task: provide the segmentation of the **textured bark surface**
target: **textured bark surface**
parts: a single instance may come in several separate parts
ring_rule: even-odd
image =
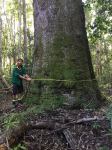
[[[0,70],[2,70],[2,19],[0,15]]]
[[[33,69],[34,76],[43,77],[47,74],[48,78],[61,79],[78,81],[79,80],[89,80],[87,79],[91,80],[86,82],[78,82],[73,85],[76,99],[78,98],[86,100],[91,100],[91,99],[97,102],[100,100],[100,95],[96,81],[92,81],[91,79],[95,79],[95,75],[94,74],[92,65],[90,52],[88,44],[87,36],[85,26],[85,20],[82,2],[81,0],[60,0],[62,1],[56,0],[34,0],[34,19],[35,35],[35,39],[34,43],[35,45]]]
[[[23,0],[23,26],[24,40],[23,48],[24,50],[24,61],[26,65],[27,63],[27,31],[26,18],[26,0]]]
[[[21,55],[21,51],[22,53],[21,48],[21,37],[22,39],[21,32],[21,26],[22,22],[21,24],[22,20],[21,19],[22,15],[21,4],[22,6],[21,1],[22,0],[18,0],[18,6],[19,4],[18,11],[18,15],[19,25],[19,29],[18,27],[19,32],[17,33],[19,33],[18,44],[18,55],[20,59]],[[25,19],[25,21],[26,21],[26,20]]]

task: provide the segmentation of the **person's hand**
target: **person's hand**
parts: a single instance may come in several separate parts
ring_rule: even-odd
[[[31,78],[29,77],[26,78],[27,81],[31,81]]]
[[[25,78],[30,78],[29,75],[28,76],[26,73]]]

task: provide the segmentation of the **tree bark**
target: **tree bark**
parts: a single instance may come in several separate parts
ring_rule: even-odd
[[[13,17],[13,30],[14,28],[13,33],[13,44],[14,46],[12,51],[13,59],[13,64],[17,63],[16,62],[16,56],[17,58],[16,53],[17,55],[16,48],[16,39],[15,41],[16,37],[15,26],[16,28],[15,20],[16,18],[14,17],[16,17],[14,12]]]
[[[2,19],[0,15],[0,72],[2,69]]]
[[[19,29],[18,27],[19,32],[18,45],[18,56],[21,57],[21,51],[22,53],[21,46],[21,19],[22,15],[21,4],[21,0],[18,0],[18,6],[19,4],[18,9],[18,15],[19,25]]]
[[[23,26],[24,40],[23,46],[24,56],[24,61],[26,65],[27,63],[27,31],[26,18],[26,0],[23,0]]]
[[[46,74],[48,78],[58,79],[71,80],[76,81],[69,87],[65,86],[70,82],[63,82],[63,87],[69,89],[69,92],[71,87],[74,92],[74,98],[84,107],[90,107],[90,103],[96,107],[100,103],[101,97],[100,93],[93,69],[91,58],[90,50],[89,48],[85,25],[85,19],[82,1],[80,0],[63,0],[59,1],[55,0],[50,1],[48,0],[33,0],[34,10],[34,29],[35,27],[34,34],[34,47],[33,70],[34,76],[42,77],[44,78]],[[56,84],[59,88],[60,83]]]

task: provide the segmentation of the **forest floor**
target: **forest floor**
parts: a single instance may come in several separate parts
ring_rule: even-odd
[[[16,146],[17,150],[22,150],[26,147],[27,150],[112,150],[112,131],[110,126],[110,122],[107,118],[105,112],[105,107],[103,110],[103,108],[99,110],[87,109],[74,110],[64,106],[61,107],[54,110],[47,110],[43,112],[38,114],[34,114],[33,116],[29,116],[27,120],[26,121],[27,123],[35,125],[39,123],[41,124],[44,123],[44,127],[43,127],[39,129],[31,129],[27,130],[25,134],[22,137],[19,142],[20,144],[18,147]],[[1,101],[0,110],[0,116],[6,116],[13,113],[25,112],[28,108],[28,107],[30,107],[23,103],[24,104],[20,104],[15,108],[13,107],[11,101],[12,97],[9,93],[8,99]],[[0,120],[0,131],[2,131],[3,125],[2,127],[2,123]],[[48,126],[49,122],[52,125]],[[21,144],[22,145],[24,145],[23,149]]]

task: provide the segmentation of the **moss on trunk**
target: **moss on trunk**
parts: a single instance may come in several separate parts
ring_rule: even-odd
[[[43,78],[50,78],[62,80],[71,80],[64,82],[47,82],[43,84],[48,86],[56,92],[58,90],[62,94],[64,90],[69,93],[73,92],[75,100],[83,106],[90,102],[94,103],[94,107],[100,104],[101,98],[100,92],[98,89],[98,85],[95,79],[91,58],[86,32],[85,25],[85,21],[83,7],[81,0],[63,0],[59,1],[55,0],[50,1],[48,0],[42,0],[40,5],[40,0],[34,0],[34,16],[35,38],[35,47],[34,60],[33,69],[34,75]],[[90,80],[86,82],[81,80]]]

